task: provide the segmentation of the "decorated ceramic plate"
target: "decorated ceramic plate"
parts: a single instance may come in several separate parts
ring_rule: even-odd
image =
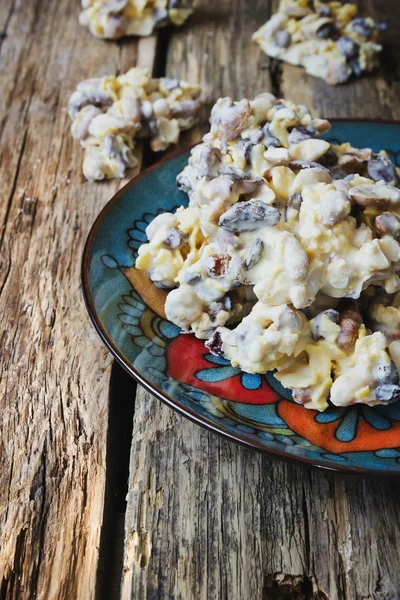
[[[134,179],[109,202],[97,219],[88,237],[83,260],[83,290],[89,313],[102,339],[122,366],[146,388],[163,401],[197,423],[255,450],[325,468],[364,474],[400,475],[400,401],[390,405],[371,407],[359,405],[346,408],[332,407],[321,413],[307,409],[293,402],[290,392],[282,387],[272,374],[252,375],[240,371],[223,358],[210,354],[202,342],[191,335],[182,335],[177,327],[150,308],[151,289],[143,290],[143,282],[138,281],[133,268],[138,248],[146,240],[145,229],[156,215],[187,204],[187,196],[176,189],[175,178],[188,161],[189,151],[172,156]],[[337,143],[347,140],[357,147],[371,147],[376,151],[385,148],[398,165],[400,158],[400,124],[354,121],[336,121],[326,138]]]

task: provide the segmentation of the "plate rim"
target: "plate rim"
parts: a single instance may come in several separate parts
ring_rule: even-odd
[[[97,231],[107,214],[127,190],[152,171],[179,156],[188,153],[197,143],[172,152],[131,179],[109,200],[99,213],[91,227],[85,242],[81,265],[81,278],[83,299],[91,321],[100,338],[116,360],[140,385],[169,407],[198,425],[244,447],[249,450],[259,452],[267,456],[277,458],[286,462],[350,476],[388,478],[400,478],[400,471],[373,469],[335,464],[330,465],[318,462],[318,460],[306,457],[297,456],[280,449],[267,447],[256,440],[251,441],[243,435],[232,432],[204,417],[199,416],[194,410],[181,404],[172,398],[146,377],[128,360],[114,343],[102,324],[96,310],[89,286],[89,270],[91,249]],[[347,122],[385,124],[400,125],[400,120],[349,118],[333,118],[328,120],[333,123]]]

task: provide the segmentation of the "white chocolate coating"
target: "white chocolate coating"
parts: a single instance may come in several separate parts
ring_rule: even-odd
[[[385,24],[377,24],[370,17],[362,18],[357,16],[357,7],[353,4],[334,1],[324,2],[316,0],[310,3],[306,0],[281,0],[278,12],[254,34],[253,38],[268,56],[282,60],[293,65],[303,66],[309,74],[324,79],[328,84],[335,85],[348,81],[352,75],[360,76],[362,72],[371,71],[379,65],[379,57],[382,47],[379,43],[380,31],[385,28]]]
[[[136,138],[150,137],[150,145],[153,151],[163,151],[171,144],[177,143],[181,131],[191,128],[197,121],[200,104],[199,98],[200,88],[181,81],[166,78],[152,79],[148,69],[132,68],[125,74],[118,76],[108,76],[84,81],[79,83],[69,102],[69,113],[72,119],[71,133],[74,138],[79,140],[85,151],[83,166],[83,173],[88,180],[100,180],[105,178],[124,177],[127,169],[136,165],[137,161],[133,153]]]
[[[94,36],[99,38],[116,39],[126,36],[149,36],[155,28],[171,23],[175,25],[182,25],[192,12],[195,2],[191,0],[172,2],[165,0],[81,0],[82,10],[79,16],[79,23],[87,27]]]
[[[140,247],[136,267],[147,270],[157,286],[175,289],[167,296],[166,311],[168,318],[184,330],[206,340],[210,351],[223,356],[248,373],[262,373],[275,369],[277,379],[293,391],[294,400],[309,408],[324,410],[330,401],[339,406],[360,402],[373,405],[392,401],[400,395],[397,366],[400,362],[400,351],[395,344],[400,332],[400,245],[396,239],[400,230],[396,215],[400,208],[400,194],[397,171],[385,153],[375,154],[369,149],[356,149],[347,144],[333,146],[317,136],[329,129],[328,121],[312,118],[305,108],[263,93],[253,100],[234,103],[228,98],[219,100],[211,112],[211,130],[193,150],[188,164],[177,178],[178,186],[189,194],[189,206],[157,217],[147,230],[149,242]],[[363,311],[367,326],[363,322],[359,309]]]

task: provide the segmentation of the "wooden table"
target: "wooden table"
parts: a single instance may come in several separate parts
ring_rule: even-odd
[[[83,305],[80,284],[80,261],[84,240],[97,213],[124,182],[89,184],[81,174],[82,151],[69,134],[70,121],[64,107],[77,82],[89,77],[125,71],[134,64],[152,67],[154,74],[183,78],[202,84],[206,101],[203,131],[210,106],[221,94],[239,98],[266,90],[304,104],[322,116],[400,118],[399,79],[400,34],[397,0],[359,2],[360,8],[389,23],[385,61],[382,73],[333,89],[298,69],[269,60],[251,40],[251,33],[268,18],[278,2],[265,0],[203,0],[197,14],[181,29],[166,29],[147,39],[112,42],[98,41],[77,25],[78,0],[0,0],[0,145],[1,190],[0,211],[0,424],[0,598],[10,600],[92,599],[263,600],[271,598],[390,599],[400,598],[400,483],[349,478],[295,466],[249,452],[185,420],[136,386],[112,360],[90,324]],[[141,167],[157,160],[145,151]],[[201,128],[181,141],[199,140]]]

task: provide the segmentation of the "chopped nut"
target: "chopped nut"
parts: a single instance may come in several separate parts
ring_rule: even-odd
[[[210,277],[218,278],[223,277],[226,273],[229,267],[232,257],[228,254],[216,254],[208,257],[206,263],[206,269]]]
[[[375,220],[375,229],[377,233],[380,237],[387,235],[390,235],[395,238],[399,237],[400,230],[400,220],[392,213],[388,212],[384,212],[377,216]]]
[[[312,398],[308,390],[303,388],[294,388],[292,391],[292,396],[294,401],[298,404],[305,405],[312,401]]]
[[[368,166],[368,174],[373,180],[377,182],[382,180],[386,183],[394,185],[398,184],[398,177],[397,172],[395,166],[390,159],[382,155],[378,154],[377,156],[375,153],[369,161]]]
[[[210,124],[218,126],[218,136],[222,139],[229,141],[236,139],[240,133],[248,124],[248,120],[251,114],[250,104],[249,104],[248,100],[243,100],[237,103],[232,103],[229,97],[218,101],[211,111]]]
[[[322,195],[319,210],[319,219],[324,225],[332,227],[344,219],[350,212],[351,207],[350,202],[346,193],[338,190],[331,190]]]
[[[331,125],[329,121],[325,119],[321,119],[317,118],[312,120],[312,125],[318,132],[321,135],[328,132],[331,128]]]
[[[337,343],[340,348],[344,350],[347,350],[354,345],[358,338],[359,328],[359,324],[351,318],[345,318],[340,321],[341,330],[337,339]]]
[[[290,191],[292,195],[302,191],[306,185],[313,185],[317,183],[331,183],[332,178],[328,170],[319,166],[315,166],[317,167],[306,168],[299,171],[291,186]]]
[[[198,173],[200,177],[206,177],[207,179],[211,178],[214,168],[219,165],[222,157],[221,152],[216,148],[208,145],[204,145],[201,150],[200,154],[200,158],[198,166]]]
[[[349,196],[361,206],[385,206],[389,204],[397,204],[400,200],[400,190],[390,185],[362,185],[351,188],[349,191]]]
[[[314,168],[319,170],[323,170],[325,169],[329,174],[329,169],[328,169],[321,164],[317,162],[313,161],[299,160],[293,160],[289,162],[289,168],[295,171],[298,171],[302,169],[310,169]]]

